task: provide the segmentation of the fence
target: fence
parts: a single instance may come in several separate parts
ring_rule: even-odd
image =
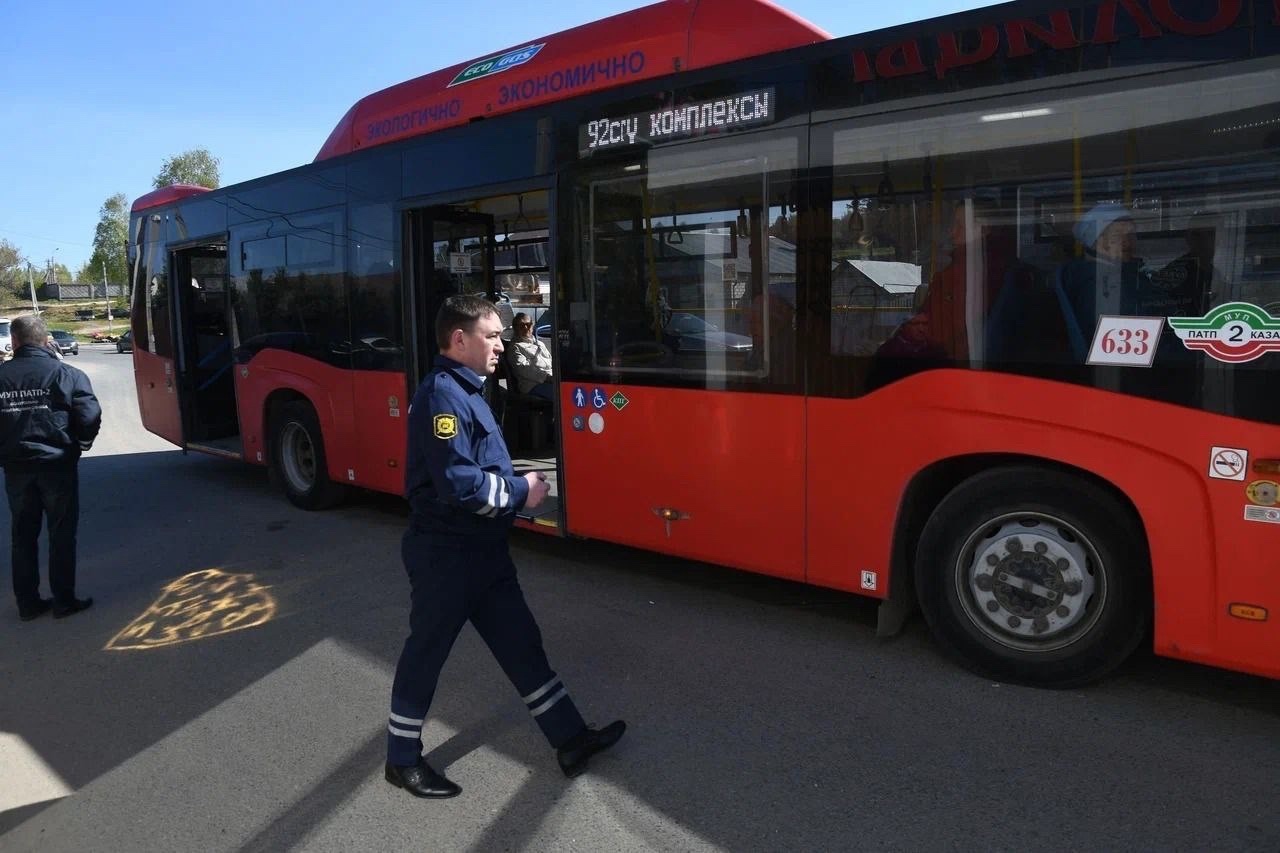
[[[109,297],[118,297],[124,295],[124,286],[120,284],[86,283],[72,284],[46,284],[44,290],[46,299],[64,300],[83,299],[101,299]]]

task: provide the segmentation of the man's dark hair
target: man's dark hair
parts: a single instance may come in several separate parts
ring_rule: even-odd
[[[466,332],[471,332],[482,317],[497,313],[495,305],[482,297],[466,295],[448,297],[441,306],[436,318],[435,326],[436,342],[441,351],[448,350],[451,334],[454,329],[461,329]]]
[[[15,351],[19,346],[28,345],[44,346],[49,334],[46,322],[37,315],[24,315],[13,320],[10,326],[10,332]]]

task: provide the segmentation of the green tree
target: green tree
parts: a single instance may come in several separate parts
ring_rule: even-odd
[[[0,296],[7,298],[20,297],[27,292],[27,262],[18,247],[4,239],[0,239]]]
[[[214,189],[220,186],[220,159],[214,156],[206,148],[195,148],[165,160],[160,172],[153,181],[154,188],[159,189],[175,183],[185,183],[198,185]]]
[[[93,242],[94,252],[77,275],[76,281],[97,283],[102,280],[104,263],[108,283],[126,285],[128,278],[126,248],[129,215],[128,198],[122,193],[117,193],[108,198],[100,209],[100,220],[96,227]]]

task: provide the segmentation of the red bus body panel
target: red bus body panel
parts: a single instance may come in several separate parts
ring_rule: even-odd
[[[315,409],[324,438],[328,476],[334,481],[394,494],[403,494],[403,473],[408,406],[403,373],[342,370],[290,352],[265,350],[245,364],[235,365],[235,387],[245,461],[268,464],[269,425],[266,421],[268,398],[277,391],[303,395]]]
[[[561,388],[564,486],[569,531],[577,535],[598,538],[676,555],[799,580],[804,579],[805,490],[804,485],[804,398],[793,396],[668,389],[607,384],[579,386],[571,383]],[[621,391],[627,401],[620,411],[612,404],[596,410],[588,400],[598,387],[606,399]],[[604,418],[603,432],[573,428],[573,417],[590,418],[594,413]],[[586,407],[575,407],[575,388],[582,387],[588,399]],[[668,524],[658,513],[667,508],[680,515]]]
[[[494,116],[647,79],[827,40],[831,35],[766,0],[667,0],[503,50],[393,86],[360,99],[341,119],[316,156],[316,161]],[[458,81],[459,74],[485,58],[499,62],[523,48],[534,52],[530,58],[507,65],[504,69]]]
[[[1274,427],[1087,388],[1016,377],[960,371],[933,371],[914,376],[859,400],[808,399],[808,580],[819,584],[858,591],[862,569],[887,579],[896,521],[907,486],[916,473],[937,461],[974,454],[1018,454],[1075,466],[1113,484],[1133,503],[1149,534],[1154,580],[1155,650],[1160,654],[1279,678],[1280,620],[1249,622],[1227,615],[1233,601],[1269,605],[1274,617],[1280,597],[1280,574],[1274,570],[1277,526],[1244,521],[1245,483],[1207,477],[1212,444],[1250,449],[1254,457],[1280,457],[1280,435]],[[874,594],[887,595],[883,580]]]
[[[132,352],[137,393],[142,423],[149,431],[179,446],[184,446],[183,424],[173,360],[161,357],[140,349],[135,345]],[[135,341],[140,340],[135,333]]]
[[[195,195],[210,192],[209,188],[200,185],[177,183],[153,191],[137,198],[131,206],[131,212],[136,212],[147,208],[163,206]]]

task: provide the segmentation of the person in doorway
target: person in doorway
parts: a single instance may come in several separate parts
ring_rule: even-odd
[[[627,728],[621,720],[597,730],[586,725],[558,675],[549,666],[536,622],[525,601],[508,548],[508,534],[517,510],[537,507],[550,490],[542,473],[515,476],[507,448],[481,390],[503,356],[502,324],[492,303],[475,296],[452,296],[443,303],[436,318],[435,333],[440,350],[433,369],[416,392],[409,413],[406,489],[410,507],[410,525],[402,540],[402,556],[411,584],[410,634],[400,656],[392,688],[385,780],[421,798],[455,797],[462,789],[428,765],[422,756],[421,734],[443,665],[463,625],[469,620],[489,647],[556,753],[559,765],[568,778],[583,773],[591,756],[614,745]]]
[[[86,374],[62,361],[47,349],[48,327],[38,315],[16,318],[10,326],[15,349],[14,358],[0,366],[0,457],[11,516],[11,563],[13,587],[21,620],[29,621],[52,609],[54,618],[62,618],[89,608],[92,598],[76,598],[76,542],[78,519],[78,463],[81,453],[91,447],[101,427],[101,409]],[[39,595],[38,542],[42,521],[48,519],[48,579],[52,600]]]
[[[551,354],[546,344],[536,338],[533,333],[533,325],[529,316],[522,312],[514,315],[512,322],[512,369],[517,382],[518,390],[523,394],[536,396],[549,401],[553,400],[552,369]]]

